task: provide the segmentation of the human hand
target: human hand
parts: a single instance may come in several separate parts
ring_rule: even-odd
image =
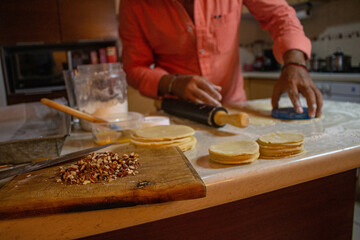
[[[289,63],[295,62],[296,63],[305,64],[305,57],[304,53],[298,50],[293,49],[288,51],[284,54],[283,58],[285,65],[283,69],[280,77],[274,87],[272,98],[272,104],[273,108],[278,108],[278,102],[282,93],[287,92],[292,103],[295,109],[298,113],[302,113],[303,109],[300,102],[299,94],[302,94],[306,99],[308,107],[308,113],[310,117],[320,117],[321,115],[323,101],[322,100],[322,94],[317,88],[312,80],[308,71],[303,67],[294,65]]]
[[[282,93],[287,92],[292,103],[295,109],[299,113],[304,112],[299,99],[300,92],[306,99],[308,107],[308,113],[310,117],[320,117],[322,108],[322,95],[315,85],[306,69],[297,66],[289,65],[282,71],[280,78],[275,85],[273,92],[272,99],[272,104],[273,108],[278,108],[278,102]]]
[[[177,75],[172,84],[171,89],[172,94],[186,100],[189,100],[198,103],[206,104],[216,106],[221,106],[220,100],[221,102],[222,97],[220,93],[222,87],[210,83],[206,77],[195,75]],[[168,78],[166,76],[165,75],[164,79]],[[168,76],[172,75],[167,75]]]

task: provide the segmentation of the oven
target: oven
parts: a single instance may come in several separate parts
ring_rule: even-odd
[[[64,44],[49,44],[27,45],[21,45],[5,46],[1,47],[1,60],[5,86],[5,90],[8,104],[11,104],[30,101],[36,101],[43,97],[66,97],[66,89],[63,77],[63,70],[76,69],[78,65],[96,63],[98,62],[93,62],[95,53],[98,59],[102,59],[100,53],[110,48],[116,47],[116,41],[100,41],[98,42],[84,42]]]

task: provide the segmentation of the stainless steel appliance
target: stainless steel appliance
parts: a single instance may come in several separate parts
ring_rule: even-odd
[[[57,93],[56,97],[62,96],[66,97],[65,84],[62,73],[63,70],[74,69],[79,65],[91,63],[91,53],[97,52],[101,49],[116,45],[115,41],[101,41],[97,42],[84,42],[68,44],[53,44],[23,45],[3,46],[1,49],[2,66],[8,104],[18,103],[31,100],[36,101],[43,97],[52,97],[48,94]],[[47,94],[46,96],[39,96],[42,94]],[[59,96],[61,91],[63,95]],[[35,96],[30,99],[29,96]]]
[[[315,84],[323,94],[323,98],[327,100],[342,101],[355,102],[360,103],[360,81],[359,83],[351,82],[341,82],[321,81],[315,81]]]
[[[351,69],[351,56],[346,55],[342,52],[340,48],[338,48],[336,52],[326,58],[326,70],[329,72],[349,72]]]

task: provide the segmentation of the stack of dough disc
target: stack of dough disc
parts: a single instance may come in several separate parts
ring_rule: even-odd
[[[239,164],[250,163],[258,159],[259,155],[259,145],[255,141],[245,140],[240,141],[235,141],[225,142],[213,145],[209,149],[209,156],[210,160],[218,163],[227,164]]]
[[[177,146],[183,151],[187,151],[191,149],[195,146],[196,142],[196,138],[193,136],[195,132],[192,128],[187,126],[181,125],[159,125],[155,126],[147,127],[136,130],[134,134],[131,137],[130,142],[135,145],[146,148],[159,148],[166,147]]]
[[[304,142],[304,136],[299,133],[275,132],[274,133],[270,133],[260,137],[257,141],[260,147],[260,157],[267,159],[284,158],[297,156],[306,152],[303,146]]]

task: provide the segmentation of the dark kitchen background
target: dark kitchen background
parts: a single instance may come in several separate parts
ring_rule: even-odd
[[[0,106],[21,102],[36,101],[42,97],[57,97],[65,94],[65,89],[61,77],[61,70],[73,68],[80,64],[87,64],[92,62],[93,56],[98,61],[105,58],[100,55],[115,46],[115,61],[120,61],[121,46],[117,31],[117,13],[120,0],[36,0],[32,1],[18,0],[2,0],[0,4],[0,46],[1,50],[0,87]],[[287,0],[294,7],[307,35],[312,40],[312,59],[307,66],[312,70],[311,76],[324,95],[325,99],[360,102],[360,26],[360,0]],[[271,51],[272,43],[268,32],[262,30],[259,24],[244,7],[241,23],[239,48],[245,83],[245,90],[249,99],[267,98],[271,96],[272,90],[280,71],[281,66],[275,61]],[[134,106],[145,106],[144,109],[153,108],[152,101],[139,95],[137,91],[128,88],[129,110]],[[40,72],[36,70],[43,67],[39,61],[34,65],[24,64],[31,59],[36,59],[40,56],[50,55],[54,61],[50,72]],[[24,84],[27,80],[41,75],[42,79],[36,84],[48,83],[48,87]],[[24,51],[35,51],[37,54],[24,54]],[[141,112],[143,109],[132,109]],[[342,59],[340,67],[338,59]],[[12,61],[12,68],[8,66]]]
[[[309,66],[313,71],[332,72],[325,67],[327,58],[339,50],[346,56],[351,57],[351,68],[347,68],[345,72],[360,72],[359,66],[360,62],[360,48],[358,47],[360,42],[360,15],[358,14],[360,9],[360,1],[356,0],[328,0],[298,1],[287,1],[294,3],[294,7],[307,35],[310,39],[312,43],[312,58],[318,61],[324,67]],[[265,52],[272,48],[272,41],[268,32],[262,30],[258,22],[245,9],[244,12],[240,32],[240,50],[242,54],[242,64],[245,65],[253,64],[259,56],[269,59]],[[260,69],[263,71],[274,70],[265,66]]]
[[[36,0],[32,1],[20,0],[3,0],[0,4],[0,51],[1,55],[0,84],[0,106],[9,105],[24,102],[38,101],[43,97],[52,98],[66,96],[66,90],[62,70],[75,70],[78,65],[115,62],[119,61],[119,43],[116,11],[118,2],[113,0]]]

